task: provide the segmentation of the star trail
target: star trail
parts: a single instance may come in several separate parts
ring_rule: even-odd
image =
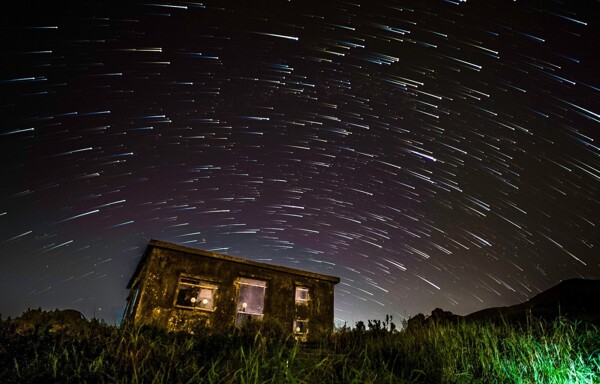
[[[127,283],[150,238],[236,256],[341,277],[335,293],[335,320],[339,324],[394,315],[395,321],[439,307],[459,314],[521,302],[567,278],[600,278],[600,128],[598,72],[600,5],[597,1],[332,1],[113,3],[83,1],[67,5],[60,2],[19,2],[1,15],[0,138],[2,181],[0,185],[0,314],[16,316],[28,308],[73,308],[112,323],[119,320],[125,304]]]

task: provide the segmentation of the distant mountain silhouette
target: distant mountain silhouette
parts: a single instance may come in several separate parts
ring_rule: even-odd
[[[472,313],[464,317],[465,319],[479,321],[490,321],[525,322],[528,314],[547,320],[552,320],[560,316],[570,319],[600,324],[600,280],[592,280],[575,278],[564,281],[542,292],[523,303],[506,307],[489,308]]]
[[[505,307],[496,307],[484,309],[465,316],[456,315],[450,312],[437,308],[427,318],[424,314],[419,314],[409,319],[407,323],[407,329],[427,326],[433,323],[457,323],[461,321],[487,322],[496,323],[526,324],[529,318],[534,317],[547,321],[551,321],[561,316],[573,321],[583,321],[600,326],[600,280],[592,280],[575,278],[564,281],[540,293],[523,303]]]

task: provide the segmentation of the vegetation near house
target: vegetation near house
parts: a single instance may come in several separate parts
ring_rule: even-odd
[[[30,333],[33,330],[43,327],[50,333],[60,333],[74,334],[78,333],[79,329],[86,321],[85,317],[79,311],[71,309],[47,311],[43,311],[40,309],[28,311],[14,321],[15,329],[15,333],[22,335]]]
[[[295,340],[293,333],[281,329],[277,323],[249,321],[240,327],[233,326],[218,332],[211,330],[190,334],[186,332],[171,332],[152,326],[130,326],[119,328],[94,320],[80,322],[77,332],[67,331],[52,332],[48,325],[41,322],[21,333],[15,332],[20,320],[0,320],[0,382],[5,383],[430,383],[600,383],[600,329],[592,324],[574,322],[561,318],[548,322],[531,318],[526,325],[500,324],[459,321],[455,324],[431,322],[409,330],[395,330],[390,317],[387,321],[373,320],[352,329],[344,327],[315,343],[303,343]]]
[[[391,317],[356,323],[354,328],[343,327],[304,342],[298,335],[303,329],[300,323],[293,328],[276,316],[267,316],[268,300],[264,301],[262,318],[255,313],[261,302],[251,298],[264,291],[267,298],[270,279],[265,284],[254,282],[256,276],[241,277],[234,296],[233,317],[227,324],[216,327],[209,322],[196,322],[191,334],[187,328],[171,331],[162,323],[127,321],[119,328],[93,319],[89,322],[74,310],[52,311],[31,310],[16,319],[0,319],[0,383],[343,383],[499,383],[600,384],[600,329],[598,325],[597,287],[600,282],[577,279],[564,282],[520,305],[493,309],[463,317],[438,309],[429,316],[419,315],[406,321],[399,330]],[[153,286],[170,292],[172,305],[163,310],[185,310],[192,314],[214,311],[221,305],[217,294],[211,295],[201,290],[212,288],[187,277],[175,278],[176,288],[165,288],[169,284]],[[311,298],[310,285],[301,285],[308,290],[292,290],[292,308]],[[237,314],[254,314],[239,323]],[[144,274],[142,266],[133,279]],[[143,302],[143,294],[137,298],[137,306]],[[197,310],[194,304],[199,301],[203,307]]]
[[[336,277],[262,263],[152,240],[149,244],[128,285],[130,292],[123,324],[152,325],[172,331],[186,331],[191,333],[201,328],[205,331],[221,331],[233,325],[240,326],[249,321],[263,320],[274,323],[291,332],[300,340],[318,339],[327,336],[333,330],[333,316],[334,286],[341,280]]]

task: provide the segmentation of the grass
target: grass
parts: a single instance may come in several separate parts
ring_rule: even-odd
[[[195,335],[169,333],[150,327],[120,329],[94,320],[56,331],[42,322],[24,330],[14,321],[0,319],[0,383],[311,383],[600,383],[600,329],[592,325],[559,319],[550,323],[534,320],[525,325],[465,323],[451,324],[432,324],[401,331],[391,330],[388,322],[369,322],[369,327],[337,329],[329,339],[310,344],[301,344],[272,327],[255,325],[249,329],[234,329],[218,334],[203,331]]]

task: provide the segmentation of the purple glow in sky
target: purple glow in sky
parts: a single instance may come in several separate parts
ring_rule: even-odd
[[[112,323],[121,316],[127,294],[126,284],[150,238],[340,277],[336,290],[335,318],[338,323],[392,316],[397,320],[439,307],[460,314],[523,301],[569,277],[600,278],[600,90],[598,82],[600,4],[596,1],[431,1],[140,2],[127,5],[84,1],[75,4],[19,2],[2,16],[0,84],[0,168],[0,314],[16,316],[28,308],[74,308]]]

